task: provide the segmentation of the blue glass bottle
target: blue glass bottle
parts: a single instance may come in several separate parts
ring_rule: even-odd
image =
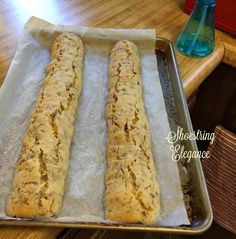
[[[185,25],[177,40],[176,44],[179,51],[185,55],[193,57],[203,57],[208,55],[214,50],[215,40],[214,21],[215,23],[215,0],[197,0],[194,8],[190,16],[188,21]]]

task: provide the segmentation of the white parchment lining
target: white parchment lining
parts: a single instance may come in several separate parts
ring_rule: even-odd
[[[80,35],[84,43],[85,48],[83,80],[83,88],[75,124],[75,131],[71,151],[71,157],[64,198],[61,212],[58,217],[49,220],[66,221],[104,222],[104,213],[103,200],[105,189],[105,183],[104,179],[106,168],[106,142],[107,134],[105,112],[107,93],[109,53],[112,46],[116,41],[126,39],[133,41],[137,44],[141,60],[141,67],[145,105],[151,132],[153,153],[161,191],[161,217],[154,225],[176,226],[189,223],[184,205],[177,165],[171,159],[170,146],[165,139],[170,130],[160,83],[154,51],[155,43],[155,30],[111,29],[103,29],[73,26],[56,26],[36,18],[31,18],[25,26],[25,30],[6,78],[0,90],[0,217],[6,218],[5,211],[6,200],[9,192],[15,164],[19,156],[23,137],[32,111],[45,75],[44,70],[50,59],[49,49],[56,35],[60,32],[70,31]]]

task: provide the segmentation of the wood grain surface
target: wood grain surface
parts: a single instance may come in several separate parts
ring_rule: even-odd
[[[44,19],[56,24],[77,24],[98,27],[125,28],[155,28],[157,32],[157,36],[165,37],[175,42],[178,35],[188,17],[182,10],[184,0],[111,0],[68,0],[36,0],[32,1],[16,0],[9,1],[5,0],[1,0],[0,5],[0,15],[3,19],[4,27],[0,34],[0,84],[2,83],[9,67],[24,26],[25,22],[33,15]],[[236,40],[232,37],[224,33],[216,31],[216,45],[215,50],[210,56],[200,59],[187,58],[176,51],[177,59],[187,98],[215,68],[223,59],[228,64],[236,67]]]
[[[0,29],[0,85],[2,84],[13,57],[25,23],[31,16],[42,18],[55,24],[76,24],[97,27],[120,28],[155,28],[157,32],[157,36],[166,38],[175,42],[188,16],[182,12],[184,0],[33,0],[29,1],[21,0],[0,0],[0,16],[3,21],[3,29]],[[179,68],[187,98],[196,90],[201,83],[217,66],[222,60],[228,64],[236,67],[236,40],[232,37],[217,30],[216,35],[216,44],[215,51],[210,55],[204,58],[198,59],[189,58],[176,52]],[[8,227],[1,226],[0,229],[0,238],[22,238],[26,239],[33,238],[35,239],[42,238],[50,239],[55,237],[61,229],[53,228]]]
[[[0,239],[53,239],[60,233],[62,229],[61,228],[57,228],[39,227],[34,227],[8,226],[1,226],[0,229]]]

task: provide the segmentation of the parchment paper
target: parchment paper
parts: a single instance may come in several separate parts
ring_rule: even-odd
[[[103,200],[105,189],[105,183],[104,179],[106,168],[106,141],[107,137],[105,113],[107,93],[109,53],[112,46],[118,40],[126,39],[134,41],[138,46],[141,59],[141,69],[143,82],[144,100],[151,131],[153,153],[161,191],[161,217],[154,225],[176,226],[189,223],[184,205],[177,165],[171,159],[170,145],[164,140],[170,130],[160,83],[154,51],[155,41],[155,31],[151,30],[115,29],[103,29],[73,26],[56,26],[36,18],[31,18],[25,26],[25,30],[6,78],[0,90],[0,200],[0,217],[6,218],[5,207],[14,171],[14,166],[19,156],[23,137],[32,111],[45,75],[44,70],[50,59],[49,49],[56,35],[60,32],[70,31],[79,34],[83,40],[85,48],[83,82],[83,88],[79,106],[76,117],[74,138],[71,148],[71,158],[62,208],[59,216],[49,220],[66,221],[104,222],[104,213]]]

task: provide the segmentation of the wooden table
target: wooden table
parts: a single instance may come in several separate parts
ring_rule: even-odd
[[[3,81],[11,62],[25,22],[33,15],[44,19],[56,24],[75,24],[98,27],[119,28],[155,28],[157,32],[157,36],[164,37],[175,42],[178,35],[188,16],[182,12],[184,0],[88,0],[33,0],[29,1],[19,0],[1,0],[0,5],[0,16],[2,16],[4,23],[4,27],[0,34],[0,86]],[[216,40],[215,51],[207,57],[200,59],[192,59],[184,56],[176,52],[179,67],[183,82],[186,95],[188,97],[195,91],[202,82],[217,66],[221,61],[236,67],[236,41],[233,37],[216,30]],[[55,237],[59,233],[61,229],[56,228],[4,227],[0,227],[0,238],[22,238],[27,239],[31,238],[35,239],[44,238],[50,239]]]

